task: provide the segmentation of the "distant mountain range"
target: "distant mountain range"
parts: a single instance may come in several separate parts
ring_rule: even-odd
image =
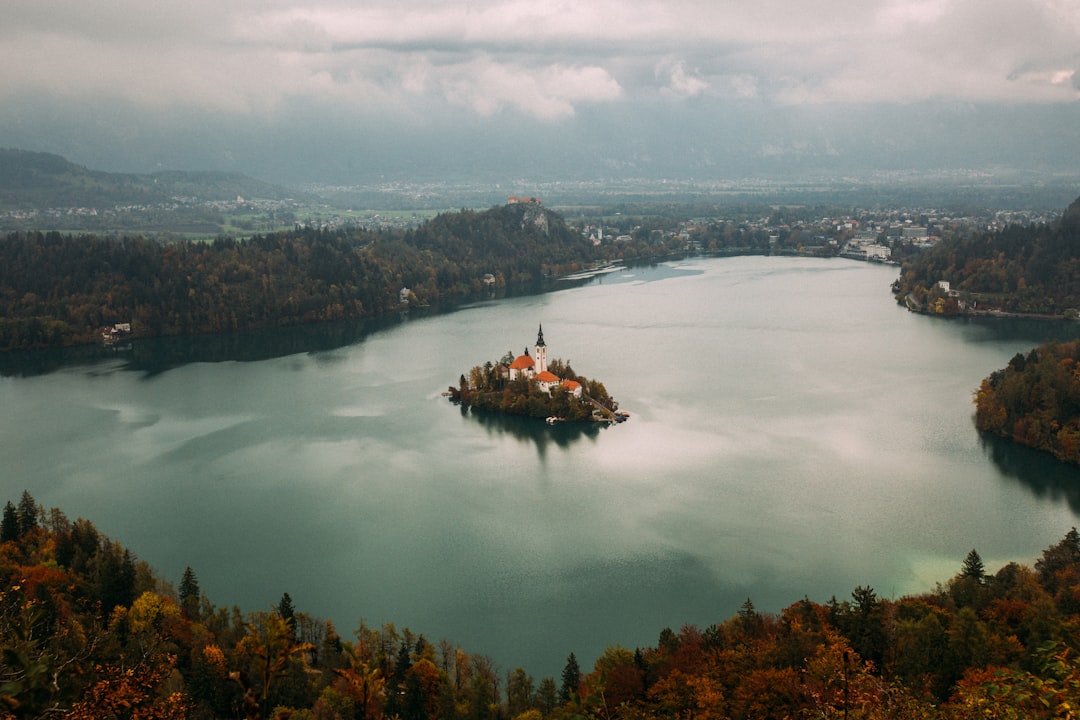
[[[111,173],[87,169],[55,154],[0,148],[0,210],[41,210],[60,207],[109,207],[126,204],[147,205],[169,202],[181,198],[189,202],[235,201],[238,196],[248,199],[281,200],[298,197],[301,193],[235,173],[215,172],[184,172],[174,171],[139,174]]]

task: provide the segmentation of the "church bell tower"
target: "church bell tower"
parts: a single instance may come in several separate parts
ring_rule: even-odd
[[[547,371],[547,356],[546,345],[544,341],[542,329],[542,324],[540,324],[535,349],[535,354],[534,358],[536,365],[536,372],[541,373]]]

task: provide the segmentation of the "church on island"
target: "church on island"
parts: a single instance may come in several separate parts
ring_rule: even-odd
[[[559,378],[548,370],[547,355],[547,347],[543,337],[542,323],[539,328],[533,356],[529,354],[529,350],[527,346],[522,355],[517,356],[508,367],[509,380],[526,379],[535,379],[539,387],[546,392],[550,392],[552,388],[560,386],[576,397],[580,398],[582,394],[582,385],[575,380]]]
[[[510,351],[497,362],[488,362],[474,367],[466,374],[461,374],[459,387],[449,387],[446,394],[452,401],[470,409],[547,419],[548,423],[591,421],[614,423],[625,421],[629,414],[618,410],[618,405],[600,381],[577,375],[561,358],[550,358],[541,325],[534,346],[525,348],[516,358]]]

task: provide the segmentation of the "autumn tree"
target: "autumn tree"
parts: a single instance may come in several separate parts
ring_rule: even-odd
[[[105,718],[120,720],[189,720],[192,703],[184,693],[165,689],[171,668],[168,663],[140,666],[133,669],[111,664],[99,669],[98,678],[64,716],[72,720],[101,720]]]
[[[1047,590],[1051,595],[1056,594],[1060,588],[1073,584],[1080,569],[1080,532],[1073,526],[1058,543],[1047,548],[1035,564],[1035,569],[1038,580]]]
[[[535,698],[536,706],[544,717],[549,716],[558,705],[559,692],[553,677],[544,677],[540,681]]]
[[[532,677],[528,675],[524,669],[519,667],[508,675],[506,689],[508,714],[512,718],[524,712],[533,706],[534,700],[534,682]]]
[[[375,720],[380,717],[384,696],[385,681],[379,668],[370,663],[352,644],[344,644],[343,649],[348,665],[334,671],[337,678],[334,683],[336,689],[351,699],[354,708],[353,715],[357,720]]]
[[[233,673],[234,680],[239,683],[255,708],[265,717],[272,704],[273,694],[280,682],[288,676],[292,659],[301,660],[304,654],[312,649],[309,645],[293,642],[293,630],[278,613],[255,613],[246,626],[247,633],[236,646],[236,656],[243,661],[243,669]]]

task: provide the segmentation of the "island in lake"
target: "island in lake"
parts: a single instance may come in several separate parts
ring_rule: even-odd
[[[549,423],[590,421],[601,422],[620,422],[629,418],[627,413],[619,411],[618,404],[609,394],[603,383],[577,374],[568,363],[556,358],[549,361],[541,324],[539,328],[533,354],[527,346],[521,355],[516,356],[509,350],[499,361],[473,367],[467,375],[461,374],[458,388],[450,387],[448,391],[451,400],[469,408],[547,419]]]

